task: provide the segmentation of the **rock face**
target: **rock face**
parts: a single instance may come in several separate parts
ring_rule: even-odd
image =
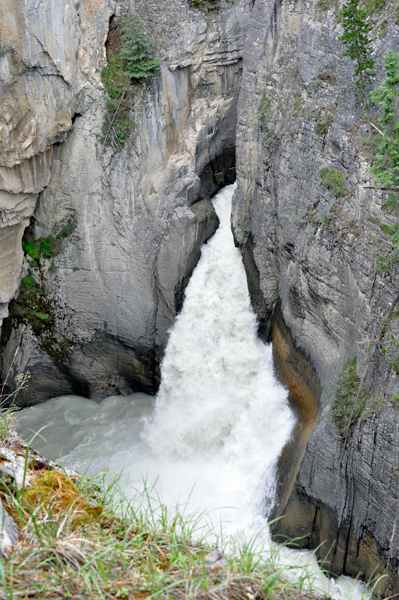
[[[0,185],[6,192],[1,213],[5,247],[9,248],[0,271],[7,286],[1,288],[4,315],[9,299],[16,298],[2,332],[4,378],[17,347],[21,347],[10,374],[30,370],[32,384],[18,397],[21,404],[34,403],[67,392],[98,398],[137,389],[155,392],[159,379],[159,365],[171,326],[182,302],[185,285],[200,255],[201,245],[213,234],[219,222],[209,199],[220,187],[235,180],[235,142],[236,110],[240,83],[245,12],[241,4],[223,3],[220,11],[207,18],[182,0],[132,3],[121,7],[108,0],[85,0],[81,3],[53,0],[23,14],[18,2],[8,9],[31,28],[20,43],[21,65],[20,72],[5,52],[3,72],[14,82],[4,99],[15,113],[18,99],[27,116],[24,136],[11,136],[8,113],[2,108],[5,166],[0,172]],[[136,127],[121,151],[115,154],[104,142],[102,131],[106,108],[100,74],[105,63],[105,48],[110,20],[130,7],[134,9],[155,41],[162,64],[159,72],[146,87],[136,85],[130,111]],[[35,210],[27,236],[32,241],[52,236],[56,241],[55,257],[32,262],[27,256],[22,268],[21,236]],[[30,308],[23,307],[23,290],[29,284]],[[25,54],[31,58],[27,69]]]
[[[279,462],[280,478],[275,516],[285,515],[274,527],[275,536],[302,537],[302,546],[315,549],[332,573],[368,576],[388,573],[380,588],[386,595],[397,593],[399,545],[399,449],[398,378],[399,301],[396,272],[376,273],[376,253],[388,257],[391,246],[380,225],[393,225],[396,216],[383,209],[388,193],[374,189],[367,170],[373,139],[352,84],[353,65],[343,56],[335,3],[280,0],[222,0],[220,10],[206,14],[194,9],[184,0],[127,1],[120,5],[111,0],[48,0],[38,3],[4,0],[1,7],[0,80],[0,319],[4,318],[1,342],[1,378],[30,370],[32,383],[18,398],[23,406],[60,394],[75,393],[96,398],[137,389],[155,392],[159,381],[159,367],[169,330],[182,303],[185,285],[199,257],[200,249],[218,225],[209,197],[237,176],[232,221],[236,241],[241,249],[262,337],[274,339],[276,365],[287,383],[301,419]],[[129,112],[135,128],[117,154],[105,143],[102,129],[107,108],[100,73],[106,62],[105,45],[118,44],[117,16],[132,7],[156,42],[156,55],[163,60],[158,74],[145,87],[136,86]],[[339,430],[332,416],[332,389],[344,362],[356,356],[363,410],[353,405],[354,427]],[[399,32],[392,9],[375,15],[377,81],[382,80],[382,57],[388,49],[399,50]],[[38,248],[29,258],[20,245],[23,234],[25,247]]]
[[[1,84],[0,111],[0,233],[2,250],[0,254],[0,319],[7,316],[7,306],[17,290],[23,257],[21,246],[22,234],[35,208],[37,196],[49,182],[54,144],[62,142],[72,127],[72,117],[76,110],[76,97],[88,82],[94,81],[104,55],[99,53],[104,34],[104,27],[97,25],[101,17],[105,20],[110,9],[105,2],[85,2],[79,9],[76,1],[68,5],[60,0],[49,0],[39,6],[22,4],[17,0],[5,0],[0,7],[1,32],[0,37],[0,80]],[[79,22],[80,17],[85,20],[84,31]]]
[[[319,421],[312,433],[295,481],[287,477],[287,469],[280,465],[281,482],[275,516],[286,515],[274,526],[275,536],[301,537],[303,547],[318,548],[317,554],[332,572],[367,577],[386,572],[388,576],[379,586],[387,596],[399,590],[398,568],[399,546],[398,514],[399,480],[398,410],[395,395],[399,390],[399,377],[392,367],[397,351],[397,279],[394,272],[383,276],[376,272],[376,253],[388,255],[390,246],[378,223],[392,224],[396,218],[383,209],[388,193],[366,187],[372,183],[367,171],[368,159],[365,149],[371,136],[362,115],[362,106],[352,88],[353,65],[344,57],[334,8],[325,3],[256,0],[249,18],[245,42],[243,79],[238,107],[237,146],[237,190],[234,198],[233,221],[236,240],[242,249],[255,309],[259,316],[262,335],[270,336],[270,318],[278,296],[282,319],[291,334],[293,347],[311,364],[323,387]],[[357,356],[357,371],[367,403],[353,431],[339,432],[331,414],[331,389],[343,364]],[[399,51],[399,28],[388,19],[382,34],[378,27],[384,16],[377,14],[375,58],[378,72],[377,83],[383,78],[381,60],[388,48]],[[325,176],[333,175],[337,185],[328,187]],[[360,412],[355,405],[353,414]]]

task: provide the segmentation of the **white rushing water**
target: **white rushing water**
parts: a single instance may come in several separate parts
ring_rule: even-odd
[[[143,485],[143,479],[150,485],[155,483],[160,499],[169,506],[185,506],[186,512],[206,510],[215,527],[222,527],[224,534],[248,537],[263,528],[275,495],[275,468],[277,459],[294,426],[294,418],[287,401],[287,392],[274,378],[271,349],[258,340],[256,319],[251,307],[244,270],[239,250],[235,248],[230,228],[231,199],[234,186],[227,186],[214,198],[214,205],[220,219],[220,226],[213,238],[203,247],[201,259],[188,284],[183,308],[171,332],[162,367],[162,383],[156,400],[142,393],[126,397],[110,397],[99,404],[76,396],[64,396],[20,412],[21,434],[27,439],[44,425],[48,426],[32,444],[45,455],[79,471],[93,473],[108,466],[113,472],[122,470],[129,477],[128,492]],[[285,549],[280,554],[280,561],[289,564],[309,563],[315,572],[315,585],[340,600],[351,596],[354,600],[362,597],[362,586],[347,578],[329,582],[322,574],[311,554]],[[267,549],[270,544],[267,533],[263,537]]]

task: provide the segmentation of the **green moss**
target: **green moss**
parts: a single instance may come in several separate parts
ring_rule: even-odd
[[[47,236],[49,237],[40,240],[41,244],[41,249],[42,255],[44,259],[48,259],[55,255],[54,242],[53,238],[51,236]]]
[[[22,240],[22,246],[25,253],[35,260],[39,260],[41,251],[40,242],[33,239],[34,240]]]
[[[56,254],[55,246],[55,242],[52,237],[53,236],[49,236],[45,238],[35,239],[26,239],[22,240],[22,245],[24,252],[36,261],[40,260],[40,256],[43,256],[43,258],[48,259]]]
[[[38,318],[39,320],[46,321],[50,318],[50,315],[39,311],[33,310],[31,310],[31,315],[34,317]]]
[[[21,281],[20,287],[22,291],[27,290],[31,290],[31,289],[36,287],[36,283],[34,278],[30,276],[25,276]]]
[[[119,53],[109,57],[107,66],[102,69],[101,75],[101,79],[104,85],[108,95],[111,100],[117,99],[121,91],[127,91],[129,83],[129,78],[125,71],[123,60]]]
[[[347,193],[343,186],[343,173],[338,170],[333,168],[329,169],[328,168],[324,168],[320,170],[321,177],[323,186],[326,187],[331,194],[332,195],[337,198],[344,197]]]
[[[360,396],[355,407],[354,404],[359,388],[360,381],[356,371],[357,358],[355,357],[343,366],[338,377],[334,403],[332,409],[332,418],[341,436],[345,436],[347,431],[351,432],[357,420],[360,416],[365,405],[365,399],[364,395]]]

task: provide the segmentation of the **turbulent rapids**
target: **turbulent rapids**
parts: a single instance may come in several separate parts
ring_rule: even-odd
[[[33,443],[43,454],[81,472],[94,472],[107,467],[112,471],[122,471],[127,479],[127,491],[131,494],[141,486],[155,484],[160,500],[169,506],[185,506],[185,512],[206,511],[211,521],[225,533],[243,536],[251,535],[264,526],[274,499],[276,461],[293,428],[295,420],[288,404],[287,393],[274,377],[271,348],[258,340],[256,318],[251,308],[245,274],[239,251],[234,245],[230,228],[231,199],[235,186],[227,186],[215,198],[214,205],[220,219],[220,226],[213,238],[203,247],[201,259],[188,284],[183,308],[171,332],[162,367],[162,384],[156,400],[143,394],[109,398],[99,404],[74,396],[62,397],[20,412],[21,435],[28,439],[44,425],[48,426]],[[335,598],[345,598],[353,583],[342,577],[338,584],[331,583],[330,591]],[[298,555],[309,560],[309,554],[284,550],[281,560],[293,562]],[[327,589],[329,582],[318,571],[317,584]],[[361,596],[360,584],[355,584],[354,599]]]

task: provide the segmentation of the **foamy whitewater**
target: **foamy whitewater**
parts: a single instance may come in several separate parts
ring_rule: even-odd
[[[74,396],[64,396],[19,412],[21,435],[28,439],[43,426],[48,426],[32,444],[46,456],[78,471],[93,473],[108,467],[113,472],[122,470],[128,479],[127,493],[154,484],[160,499],[167,505],[184,507],[184,512],[205,511],[217,529],[241,539],[258,535],[266,551],[277,546],[270,543],[266,523],[275,493],[275,468],[277,459],[296,422],[287,402],[287,392],[274,378],[271,348],[258,340],[256,319],[251,307],[245,274],[239,250],[235,248],[230,227],[231,199],[235,186],[227,186],[214,198],[214,205],[220,219],[220,226],[213,238],[203,247],[201,258],[187,287],[183,309],[172,329],[162,366],[162,383],[156,400],[142,393],[126,397],[110,397],[99,404]],[[315,586],[331,594],[335,600],[362,598],[362,585],[344,577],[331,582],[322,574],[310,553],[281,549],[279,561],[284,564],[306,564],[315,574]]]

